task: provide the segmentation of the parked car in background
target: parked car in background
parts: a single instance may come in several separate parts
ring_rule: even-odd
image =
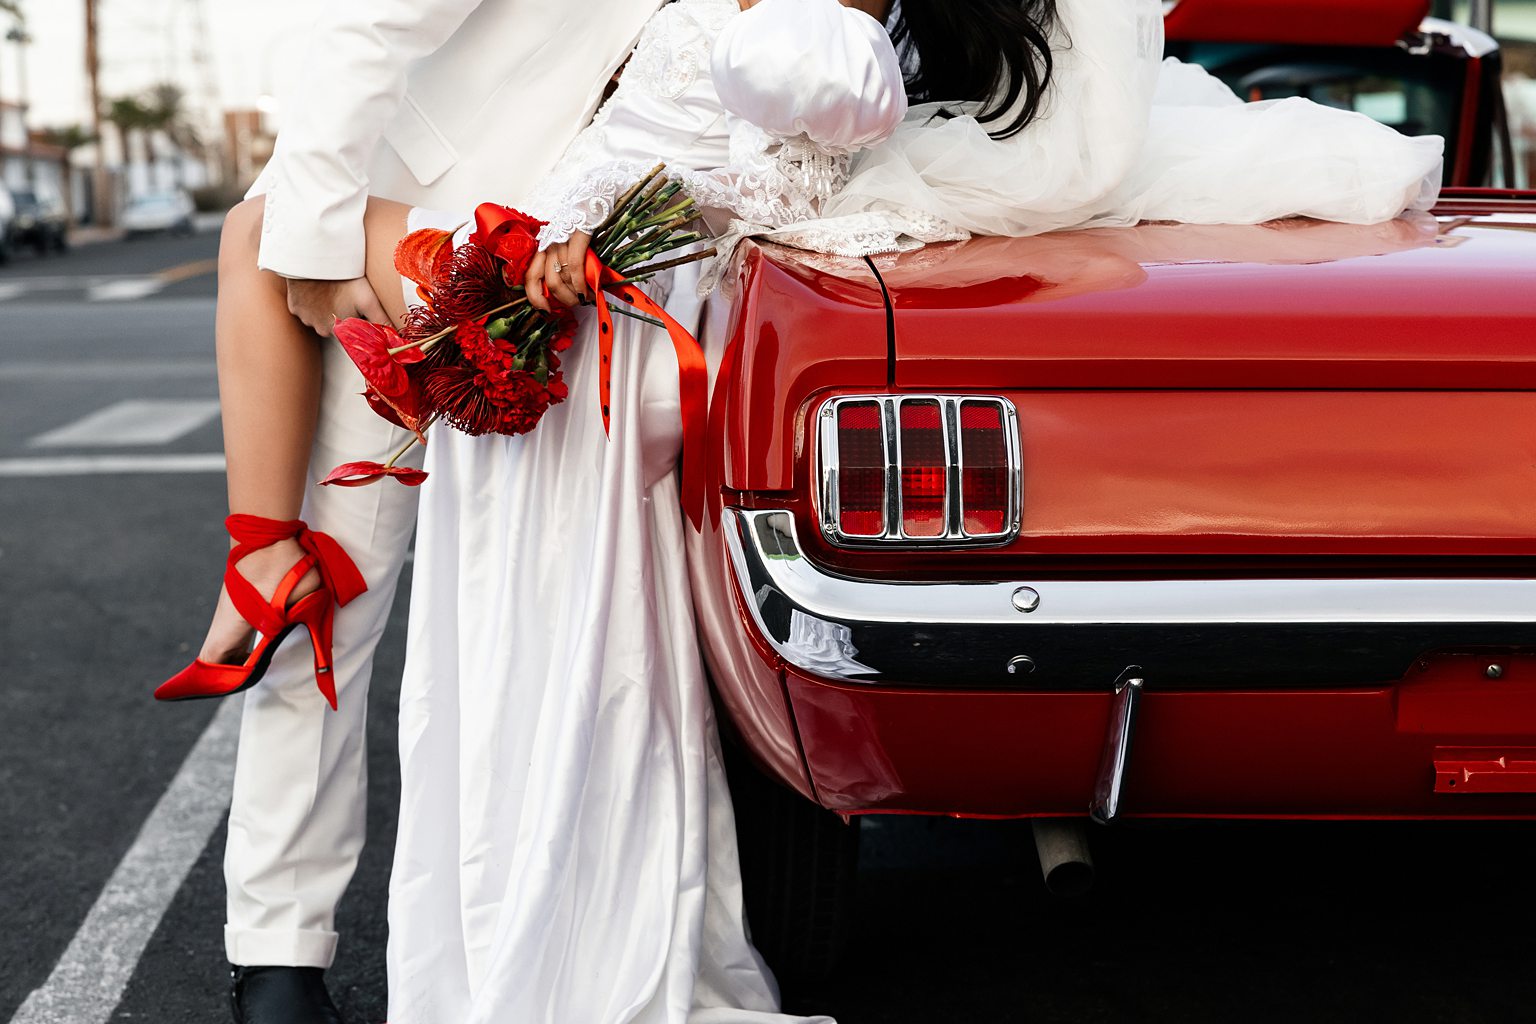
[[[39,256],[49,252],[63,252],[68,246],[69,216],[65,203],[57,192],[46,186],[13,190],[15,214],[12,230],[12,247],[30,246]]]
[[[1253,101],[1299,96],[1326,105],[1360,112],[1410,135],[1442,135],[1446,140],[1445,185],[1471,187],[1514,183],[1514,172],[1502,101],[1502,56],[1495,39],[1480,30],[1444,19],[1424,17],[1430,5],[1424,0],[1353,0],[1341,5],[1323,4],[1312,17],[1299,14],[1297,0],[1180,0],[1167,17],[1168,54],[1204,66],[1244,98]]]
[[[755,941],[782,975],[801,978],[830,970],[848,936],[861,815],[890,814],[1033,818],[1076,833],[1092,818],[1536,819],[1536,287],[1536,192],[1457,188],[1434,211],[1371,227],[1296,220],[1253,226],[1146,225],[1017,239],[983,238],[859,261],[747,243],[703,338],[716,371],[710,414],[710,518],[688,541],[701,640],[719,704],[740,832],[745,898]],[[1169,15],[1169,34],[1253,96],[1305,92],[1413,129],[1447,133],[1451,181],[1481,186],[1494,164],[1500,123],[1493,40],[1446,22],[1424,22],[1428,0],[1183,0]]]
[[[120,225],[130,237],[163,232],[187,235],[193,232],[193,214],[195,209],[193,201],[184,190],[144,194],[130,199],[120,218]]]
[[[11,247],[11,240],[15,215],[15,205],[10,191],[4,184],[0,182],[0,264],[6,263],[10,259]]]

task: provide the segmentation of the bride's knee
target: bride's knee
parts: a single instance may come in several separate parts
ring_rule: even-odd
[[[230,210],[225,219],[221,233],[219,256],[222,271],[226,266],[237,265],[251,269],[255,266],[260,244],[265,202],[261,195],[242,201]]]

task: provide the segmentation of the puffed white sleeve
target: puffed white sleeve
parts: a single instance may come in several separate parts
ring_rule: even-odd
[[[869,15],[831,0],[763,0],[733,20],[717,38],[711,57],[712,77],[730,126],[730,158],[727,166],[692,180],[690,188],[702,205],[728,211],[745,224],[776,228],[817,218],[823,205],[846,183],[852,155],[889,139],[908,111],[901,63],[885,27]]]
[[[900,63],[883,25],[869,16],[830,0],[763,0],[745,12],[732,0],[688,0],[664,6],[647,27],[613,97],[531,200],[531,211],[549,222],[539,240],[547,246],[603,222],[616,196],[660,159],[701,207],[751,224],[775,227],[813,218],[821,203],[845,181],[850,155],[891,135],[907,111]],[[729,154],[694,143],[723,127],[729,138]]]
[[[778,139],[804,137],[833,152],[851,152],[874,145],[889,137],[907,113],[907,99],[900,61],[884,26],[868,14],[831,0],[762,0],[728,24],[716,41],[711,58],[712,75],[723,107],[731,115]]]

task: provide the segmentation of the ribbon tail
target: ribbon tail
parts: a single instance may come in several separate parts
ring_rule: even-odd
[[[360,571],[342,546],[331,535],[311,530],[306,532],[300,543],[315,555],[321,575],[333,595],[338,606],[344,606],[369,589]]]
[[[673,344],[678,366],[683,438],[681,498],[685,514],[696,531],[702,530],[706,492],[708,381],[707,366],[701,346],[693,335],[644,292],[632,285],[622,284],[622,278],[589,250],[584,271],[597,305],[601,354],[599,385],[605,431],[609,428],[611,405],[610,374],[613,337],[613,324],[608,302],[609,293],[628,304],[662,321]]]
[[[616,280],[617,276],[603,264],[597,255],[589,250],[586,256],[584,275],[594,298],[598,318],[600,359],[599,374],[599,397],[600,409],[605,435],[611,436],[611,372],[614,331],[612,315],[603,285],[608,281]]]

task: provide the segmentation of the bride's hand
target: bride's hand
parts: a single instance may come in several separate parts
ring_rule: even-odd
[[[525,281],[526,294],[531,305],[545,312],[551,312],[551,299],[568,307],[574,307],[591,298],[589,288],[585,279],[585,261],[591,238],[588,233],[577,232],[564,242],[555,244],[535,256],[529,267]]]

